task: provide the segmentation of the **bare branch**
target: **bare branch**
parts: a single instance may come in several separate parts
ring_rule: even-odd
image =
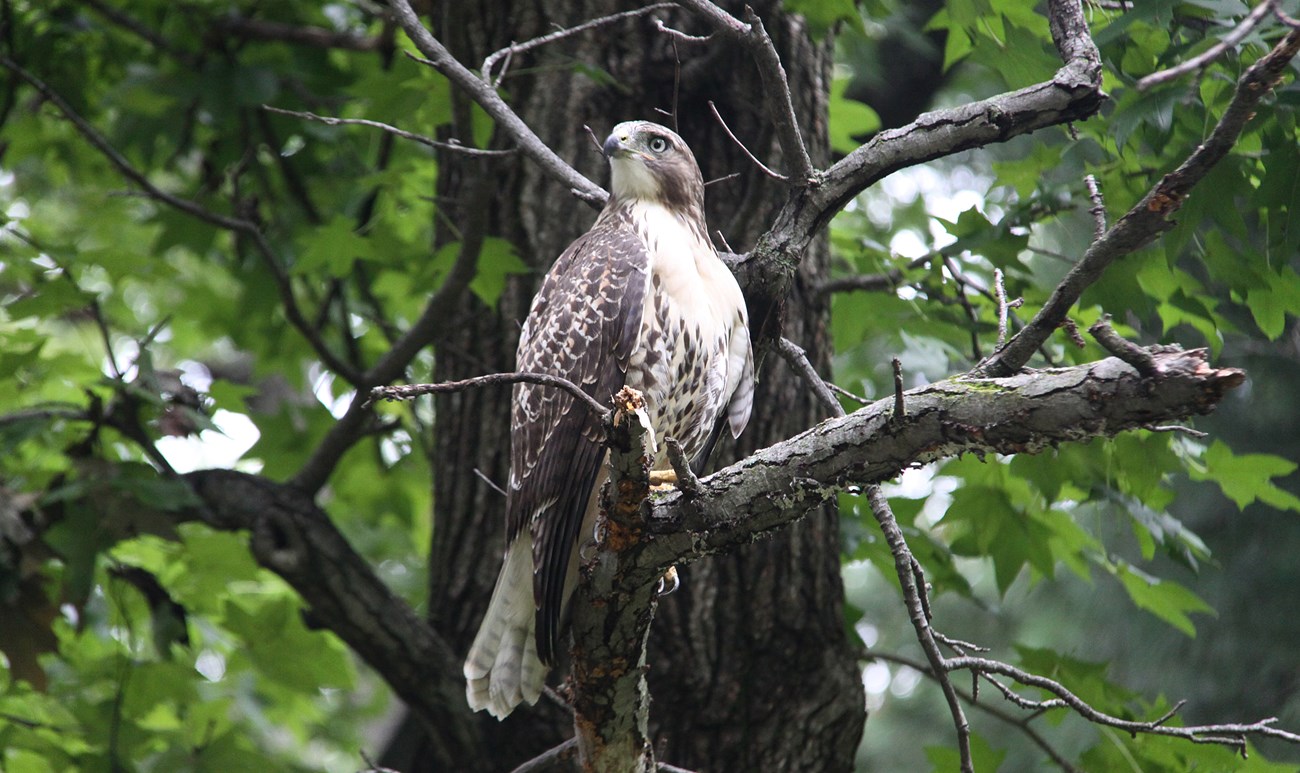
[[[1120,336],[1110,325],[1110,316],[1106,314],[1089,328],[1089,333],[1110,353],[1132,366],[1143,376],[1149,377],[1158,373],[1155,359],[1150,352]]]
[[[1277,8],[1277,0],[1263,0],[1231,31],[1218,42],[1202,53],[1166,70],[1156,72],[1142,78],[1137,82],[1136,87],[1140,92],[1155,86],[1175,79],[1194,70],[1203,68],[1220,56],[1227,50],[1241,42],[1262,19]]]
[[[1095,241],[1055,289],[1033,320],[1016,334],[1007,345],[979,366],[979,371],[987,375],[1006,375],[1022,367],[1060,324],[1086,288],[1093,284],[1113,261],[1144,246],[1174,225],[1168,219],[1180,208],[1187,195],[1231,149],[1252,116],[1259,101],[1277,83],[1300,48],[1300,29],[1290,33],[1267,54],[1254,63],[1240,78],[1233,98],[1223,116],[1205,141],[1175,170],[1166,175],[1100,239]]]
[[[499,127],[511,137],[522,152],[554,177],[569,186],[576,196],[596,208],[602,207],[609,194],[575,170],[551,150],[501,98],[495,90],[454,58],[446,49],[422,24],[407,0],[390,0],[390,4],[402,28],[427,59],[423,61],[435,68],[461,89],[490,115]]]
[[[777,351],[808,386],[821,403],[825,406],[832,416],[841,417],[845,415],[845,411],[828,387],[826,382],[821,378],[809,360],[805,351],[787,338],[782,337],[775,342]]]
[[[891,416],[891,422],[901,421],[906,415],[904,396],[904,388],[902,367],[901,362],[898,357],[892,357],[891,362],[893,376],[894,394],[894,399],[893,412]]]
[[[714,102],[710,100],[708,104],[713,115],[728,136],[742,151],[763,173],[772,178],[788,184],[790,181],[788,177],[772,170],[764,164],[736,137],[718,111]]]
[[[762,83],[765,103],[776,129],[778,140],[787,163],[791,166],[788,176],[800,185],[814,184],[818,177],[799,129],[787,78],[778,53],[761,20],[751,7],[746,6],[743,23],[708,0],[682,0],[681,4],[691,9],[714,26],[723,37],[739,43],[748,50],[758,69]]]
[[[691,44],[698,44],[705,43],[713,39],[716,33],[712,33],[705,36],[694,36],[666,26],[661,19],[654,19],[654,25],[658,31],[667,35],[679,41]]]
[[[1039,371],[1003,379],[980,380],[962,376],[907,391],[907,415],[900,420],[892,419],[893,397],[878,401],[843,418],[829,419],[797,436],[760,451],[701,480],[707,494],[682,507],[683,498],[673,493],[654,501],[650,527],[656,536],[635,576],[651,583],[671,564],[682,564],[754,539],[803,516],[851,485],[868,485],[895,477],[904,468],[964,452],[1035,453],[1055,443],[1111,434],[1206,411],[1245,379],[1242,370],[1210,368],[1205,350],[1179,351],[1153,350],[1158,366],[1156,377],[1143,378],[1119,359],[1111,358],[1085,366]]]
[[[513,769],[512,773],[536,773],[553,770],[565,763],[570,764],[575,763],[578,757],[577,738],[569,738],[560,744],[525,762]]]
[[[1095,176],[1089,174],[1084,177],[1085,185],[1088,191],[1091,204],[1089,211],[1094,220],[1094,240],[1102,239],[1107,229],[1105,204]]]
[[[678,440],[672,437],[666,437],[664,441],[666,453],[668,459],[676,476],[676,487],[689,496],[697,496],[705,493],[699,481],[693,470],[683,448]]]
[[[1028,672],[1005,663],[984,658],[966,656],[947,659],[945,665],[949,671],[967,669],[984,674],[994,673],[1009,677],[1024,685],[1043,689],[1056,696],[1067,706],[1081,716],[1094,723],[1130,732],[1176,737],[1195,742],[1225,745],[1241,750],[1245,749],[1245,737],[1252,736],[1277,738],[1293,743],[1300,743],[1300,735],[1272,727],[1277,718],[1269,718],[1246,724],[1227,724],[1171,727],[1164,724],[1169,718],[1168,714],[1154,720],[1145,722],[1122,719],[1099,711],[1055,680]]]
[[[995,348],[1001,348],[1006,341],[1008,330],[1008,305],[1003,272],[999,267],[994,269],[994,291],[997,305],[998,319],[998,333]]]
[[[985,701],[977,701],[975,694],[962,692],[959,688],[957,692],[968,705],[1018,729],[1049,756],[1057,766],[1068,773],[1081,773],[1080,769],[1073,765],[1038,732],[1030,724],[1037,716],[1019,717],[992,705]],[[873,651],[868,654],[871,659],[888,661],[906,666],[935,680],[935,675],[925,664],[896,654]]]
[[[895,561],[895,570],[901,584],[906,606],[918,640],[945,697],[956,731],[961,770],[965,773],[975,773],[970,746],[970,729],[956,691],[947,675],[945,660],[932,633],[929,615],[923,602],[924,587],[918,585],[914,571],[915,560],[908,547],[885,496],[877,484],[866,488],[866,494],[874,516],[880,526]]]
[[[238,16],[227,16],[217,20],[215,24],[218,31],[253,40],[291,43],[322,48],[333,48],[363,52],[376,51],[385,44],[386,36],[371,36],[337,31],[315,26],[290,24],[263,19],[256,19]]]
[[[403,130],[385,123],[364,119],[353,119],[323,116],[311,112],[290,110],[263,104],[262,109],[269,112],[319,122],[329,126],[344,125],[360,125],[379,129],[395,136],[413,141],[428,146],[462,154],[473,157],[496,157],[516,154],[516,149],[482,149],[470,147],[454,141],[446,142],[432,139],[426,136]]]
[[[543,45],[557,41],[579,33],[625,19],[632,18],[656,11],[674,7],[675,3],[661,2],[640,8],[596,18],[575,26],[563,29],[531,39],[523,43],[514,43],[489,55],[483,62],[480,68],[480,74],[483,80],[490,83],[494,86],[498,86],[506,71],[505,66],[497,78],[493,79],[491,73],[497,62],[503,57],[507,57],[507,63],[513,56]]]
[[[479,376],[462,380],[429,384],[378,386],[370,390],[370,400],[405,400],[428,394],[457,392],[475,388],[504,384],[527,383],[557,388],[564,390],[598,416],[603,416],[608,412],[608,408],[582,390],[577,384],[563,377],[541,373],[517,372],[507,372]]]

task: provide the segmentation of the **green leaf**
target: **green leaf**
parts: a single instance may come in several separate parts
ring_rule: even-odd
[[[505,287],[507,279],[510,275],[527,273],[532,269],[518,257],[509,241],[494,237],[489,237],[484,240],[479,256],[476,276],[470,283],[470,288],[481,301],[490,307],[494,307]]]
[[[1269,340],[1276,340],[1284,333],[1287,315],[1300,316],[1300,276],[1289,266],[1285,266],[1278,276],[1269,277],[1269,286],[1265,288],[1253,288],[1247,292],[1247,303],[1256,323]]]
[[[851,80],[849,77],[840,77],[833,80],[829,100],[829,134],[832,150],[841,153],[850,153],[858,147],[860,141],[856,137],[870,134],[879,130],[881,123],[879,116],[874,109],[858,101],[845,97],[844,93]]]
[[[1172,581],[1152,577],[1123,562],[1110,565],[1111,572],[1117,577],[1136,606],[1148,611],[1193,639],[1197,633],[1188,613],[1205,613],[1214,614],[1214,609],[1188,589]]]
[[[976,771],[994,773],[999,769],[1007,754],[1005,749],[994,749],[979,733],[972,733],[970,737],[971,760]],[[935,773],[951,773],[962,770],[959,751],[951,746],[931,746],[925,748],[925,754],[932,766],[931,770]]]
[[[294,264],[295,273],[307,273],[322,271],[333,277],[343,277],[350,273],[356,260],[369,260],[373,255],[369,240],[356,233],[354,220],[343,215],[336,215],[325,224],[307,232],[297,240],[298,257]]]
[[[786,10],[804,16],[807,21],[814,36],[819,37],[824,35],[836,24],[841,21],[846,22],[860,32],[864,31],[863,22],[859,14],[855,0],[784,0],[783,5]]]
[[[1259,501],[1281,510],[1300,512],[1300,498],[1272,484],[1272,478],[1287,476],[1297,470],[1297,464],[1281,457],[1267,454],[1234,454],[1228,446],[1217,439],[1204,454],[1204,468],[1194,467],[1188,470],[1192,480],[1216,482],[1225,495],[1241,509],[1254,502]]]

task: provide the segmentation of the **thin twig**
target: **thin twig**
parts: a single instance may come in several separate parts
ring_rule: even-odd
[[[577,740],[576,736],[571,738],[516,767],[511,773],[534,773],[540,771],[548,771],[556,768],[560,763],[571,762],[577,759],[579,753]]]
[[[891,422],[897,422],[904,418],[906,414],[904,399],[904,386],[903,373],[900,359],[897,357],[892,357],[891,362],[893,376],[894,396],[894,409],[891,418]]]
[[[575,26],[566,28],[531,39],[522,43],[515,43],[494,52],[485,58],[480,68],[480,75],[484,82],[491,83],[494,88],[499,86],[508,69],[508,64],[502,68],[500,75],[493,79],[491,73],[497,62],[503,57],[513,58],[514,55],[566,38],[575,34],[629,18],[640,16],[658,10],[672,8],[676,4],[669,2],[662,2],[640,8],[596,18]]]
[[[1066,773],[1081,773],[1080,769],[1075,766],[1051,745],[1031,724],[1040,714],[1025,716],[1019,716],[984,701],[979,701],[973,692],[963,692],[958,688],[958,695],[969,705],[1021,731]],[[886,653],[872,650],[868,655],[869,659],[885,661],[908,667],[932,679],[937,680],[932,670],[925,664],[910,658],[892,653]]]
[[[1008,332],[1008,306],[1003,273],[1000,268],[994,268],[994,289],[998,314],[998,333],[995,348],[1000,349],[1005,343]]]
[[[427,146],[446,150],[474,157],[494,157],[512,155],[518,151],[514,148],[500,149],[482,149],[470,147],[455,141],[439,141],[426,136],[404,130],[381,122],[364,119],[355,119],[321,116],[311,112],[290,110],[263,104],[262,109],[269,112],[319,122],[329,126],[344,125],[359,125],[379,129],[398,137],[416,142]]]
[[[1110,325],[1110,315],[1106,314],[1089,328],[1089,333],[1109,352],[1136,369],[1142,377],[1151,377],[1157,375],[1159,371],[1154,358],[1150,352],[1120,336]]]
[[[194,201],[177,196],[160,189],[138,170],[59,94],[38,78],[7,56],[0,54],[0,63],[38,91],[62,113],[86,140],[103,155],[126,178],[141,188],[148,197],[168,205],[201,221],[249,238],[275,282],[289,321],[308,342],[325,365],[354,386],[361,380],[357,371],[332,352],[302,313],[288,275],[279,264],[277,255],[256,223],[246,219],[217,213]]]
[[[1133,733],[1143,733],[1176,737],[1195,742],[1225,745],[1241,750],[1245,748],[1244,737],[1254,735],[1281,739],[1293,743],[1300,743],[1300,734],[1271,727],[1278,719],[1268,718],[1252,723],[1170,727],[1163,724],[1169,717],[1145,722],[1122,719],[1097,710],[1060,683],[1046,677],[1030,673],[1005,663],[984,658],[965,656],[947,659],[946,665],[949,670],[974,670],[985,674],[994,673],[1009,677],[1024,685],[1045,690],[1060,699],[1065,705],[1089,721]]]
[[[683,4],[707,20],[725,37],[740,43],[749,51],[759,71],[767,111],[774,123],[784,157],[793,167],[788,176],[799,185],[807,185],[818,177],[799,129],[788,80],[777,51],[761,20],[751,7],[746,6],[743,22],[708,0],[681,0]]]
[[[862,405],[868,405],[874,401],[856,394],[830,381],[826,381],[826,386],[835,393],[854,401]]]
[[[506,491],[478,468],[476,467],[471,471],[491,489],[502,496],[508,496]]]
[[[676,438],[666,437],[664,442],[667,457],[676,475],[676,487],[689,497],[701,496],[706,492],[691,467],[690,461],[686,456],[684,449]]]
[[[713,115],[725,132],[742,151],[763,173],[772,178],[787,183],[791,182],[788,177],[772,170],[764,164],[736,137],[718,111],[714,102],[710,100],[708,104]]]
[[[654,19],[654,25],[658,31],[670,36],[674,40],[692,44],[699,44],[708,42],[713,39],[716,33],[712,33],[704,36],[696,36],[688,34],[667,26],[659,19]]]
[[[1278,0],[1263,0],[1230,32],[1218,42],[1202,53],[1166,70],[1156,72],[1144,77],[1137,82],[1136,87],[1139,91],[1173,80],[1187,73],[1205,66],[1245,38],[1250,32],[1265,16],[1274,11]]]
[[[922,600],[923,588],[918,588],[914,568],[914,559],[885,496],[878,485],[866,487],[866,493],[872,512],[880,527],[894,559],[896,573],[900,581],[909,615],[917,637],[948,704],[956,732],[962,773],[973,773],[974,769],[970,745],[970,727],[962,709],[958,695],[948,676],[949,669],[935,639]]]
[[[428,394],[459,392],[474,388],[510,383],[526,383],[563,389],[599,417],[609,413],[610,408],[589,395],[573,382],[563,377],[541,373],[515,372],[489,374],[461,380],[429,384],[379,386],[370,389],[369,400],[405,400]]]
[[[1153,432],[1168,432],[1185,434],[1200,439],[1209,437],[1208,433],[1184,426],[1180,425],[1156,425],[1147,425],[1143,428]]]
[[[1090,211],[1094,221],[1094,241],[1100,239],[1104,236],[1107,229],[1105,204],[1097,181],[1094,175],[1089,174],[1084,176],[1084,182],[1088,192],[1091,204]]]
[[[817,398],[828,410],[834,417],[842,417],[846,415],[843,408],[831,392],[826,383],[817,373],[803,349],[789,339],[782,337],[777,340],[776,345],[777,351],[809,387]]]

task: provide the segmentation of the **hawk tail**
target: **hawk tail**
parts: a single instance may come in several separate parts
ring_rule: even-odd
[[[536,612],[533,598],[532,557],[531,540],[526,532],[519,536],[507,551],[504,567],[498,579],[486,614],[463,667],[463,673],[467,681],[466,692],[468,704],[475,711],[486,709],[494,718],[503,719],[523,701],[534,705],[540,697],[547,670],[538,657],[534,632]]]

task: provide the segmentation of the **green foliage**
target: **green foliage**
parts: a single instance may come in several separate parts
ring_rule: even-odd
[[[1068,444],[1035,456],[952,460],[924,473],[908,473],[891,493],[899,522],[929,579],[937,629],[967,639],[961,628],[989,628],[994,646],[1015,642],[1024,668],[1059,680],[1100,709],[1133,719],[1158,716],[1170,707],[1121,689],[1114,670],[1067,658],[1104,640],[1162,627],[1205,653],[1252,647],[1248,634],[1223,626],[1209,602],[1224,596],[1203,591],[1235,556],[1211,551],[1228,528],[1250,531],[1258,510],[1298,511],[1294,401],[1276,411],[1266,410],[1291,436],[1263,453],[1229,422],[1207,425],[1216,437],[1202,442],[1171,432],[1141,432],[1086,444]],[[1087,5],[1086,14],[1101,51],[1107,103],[1097,118],[888,179],[832,222],[833,270],[840,276],[895,274],[889,289],[836,294],[832,300],[836,382],[874,400],[892,394],[890,357],[901,359],[908,387],[962,372],[991,351],[998,332],[995,271],[1000,271],[1011,307],[1008,334],[1032,317],[1091,240],[1095,225],[1085,175],[1095,178],[1111,223],[1202,143],[1227,108],[1238,76],[1286,32],[1267,22],[1203,71],[1139,92],[1135,81],[1205,50],[1235,27],[1247,3],[1138,2],[1125,12]],[[1171,232],[1113,265],[1070,314],[1079,331],[1109,312],[1130,340],[1208,347],[1227,364],[1245,367],[1265,394],[1276,394],[1267,377],[1252,370],[1263,362],[1288,362],[1300,312],[1297,159],[1295,88],[1290,76],[1256,112],[1236,147],[1184,201]],[[1000,0],[949,0],[925,25],[943,47],[946,84],[935,101],[954,104],[1049,80],[1060,64],[1044,17],[1029,4]],[[1092,737],[1066,711],[1049,714],[1085,769],[1243,770],[1266,761],[1243,761],[1225,749],[1108,731]],[[848,596],[876,629],[887,616],[871,594],[898,585],[889,549],[871,535],[874,524],[866,505],[842,499],[847,561],[870,563],[876,583]],[[926,744],[952,729],[942,703],[918,690],[905,698],[886,695],[876,733]],[[1017,613],[1029,598],[1048,596],[1074,600],[1105,596],[1110,623],[1074,631],[1068,607]],[[864,767],[887,769],[956,768],[951,749],[919,755],[883,750],[869,732]],[[1038,366],[1090,362],[1108,354],[1095,343],[1060,331],[1043,350]],[[1127,671],[1159,670],[1161,689],[1199,679],[1152,653],[1133,652]],[[1041,752],[1012,744],[1003,767],[1038,770]],[[1243,510],[1239,527],[1228,517],[1199,514],[1224,507]],[[994,723],[984,737],[1005,738],[1007,726]],[[1295,759],[1293,750],[1271,747],[1265,752]],[[1241,714],[1280,710],[1251,706]],[[916,733],[922,716],[932,733]],[[1196,533],[1209,524],[1215,540]]]
[[[247,538],[176,521],[196,502],[144,449],[155,445],[176,467],[230,466],[282,479],[300,469],[353,391],[300,330],[309,324],[331,356],[356,369],[377,360],[457,266],[464,243],[433,197],[439,170],[429,149],[353,125],[331,126],[261,110],[261,104],[381,121],[432,134],[454,120],[451,84],[398,50],[386,56],[222,35],[222,20],[256,10],[256,19],[375,36],[389,24],[360,4],[128,1],[112,5],[166,42],[163,49],[84,3],[18,1],[7,6],[20,35],[5,37],[4,52],[48,84],[154,186],[219,216],[255,221],[267,237],[264,247],[145,196],[35,90],[7,79],[0,100],[0,621],[0,769],[7,771],[358,770],[368,724],[388,708],[389,692],[336,638],[304,622],[301,598],[251,559]],[[1156,430],[1016,457],[954,460],[906,476],[891,493],[897,520],[927,576],[940,629],[1012,652],[1019,666],[1060,681],[1100,710],[1125,718],[1156,718],[1171,709],[1160,690],[1120,687],[1144,672],[1167,676],[1171,696],[1208,680],[1153,646],[1103,665],[1093,654],[1146,624],[1169,634],[1163,645],[1255,652],[1251,626],[1229,631],[1232,607],[1293,595],[1292,543],[1299,503],[1295,456],[1294,345],[1300,308],[1300,158],[1293,79],[1261,104],[1237,147],[1185,201],[1169,234],[1115,264],[1071,314],[1080,329],[1110,312],[1120,333],[1142,342],[1203,346],[1250,373],[1250,395],[1223,407],[1255,430],[1220,421],[1207,441]],[[1124,12],[1088,5],[1110,99],[1098,118],[895,175],[857,200],[829,229],[836,276],[881,275],[886,290],[832,296],[835,381],[871,399],[892,394],[891,357],[899,356],[909,386],[963,372],[992,351],[1000,331],[995,275],[1003,278],[1012,333],[1030,319],[1090,241],[1094,226],[1085,174],[1095,178],[1112,222],[1203,141],[1227,108],[1237,76],[1283,33],[1267,22],[1200,73],[1141,92],[1136,80],[1208,49],[1249,11],[1242,3],[1149,0]],[[834,30],[867,47],[880,43],[877,19],[944,52],[945,83],[934,104],[955,104],[1048,80],[1059,65],[1045,17],[1020,0],[951,0],[921,28],[908,25],[904,2],[786,0],[819,34]],[[428,405],[381,406],[389,428],[349,451],[321,498],[335,523],[389,584],[415,604],[423,599],[429,543]],[[1091,728],[1057,708],[1046,727],[1086,770],[1273,770],[1259,752],[1244,761],[1217,747]],[[841,495],[841,532],[850,586],[849,624],[875,627],[872,648],[905,650],[912,631],[898,604],[894,561],[861,497]],[[947,712],[927,687],[885,695],[866,735],[902,756],[872,769],[956,769]],[[830,148],[843,155],[882,126],[875,107],[846,97],[861,73],[840,62],[827,93]],[[488,238],[474,256],[476,301],[495,307],[512,276],[529,271],[516,244]],[[978,770],[1039,768],[1043,754],[989,719],[972,738]],[[1261,584],[1215,592],[1212,582],[1240,560],[1226,534],[1254,536]],[[1106,352],[1059,331],[1035,367],[1094,361]],[[1107,620],[1078,629],[1082,599],[1105,597]],[[471,107],[468,135],[481,146],[492,136],[492,120]],[[610,80],[601,62],[573,63],[581,77]],[[1290,630],[1272,654],[1292,666]],[[412,367],[413,378],[430,371],[431,354]],[[1293,704],[1265,710],[1300,717]]]

